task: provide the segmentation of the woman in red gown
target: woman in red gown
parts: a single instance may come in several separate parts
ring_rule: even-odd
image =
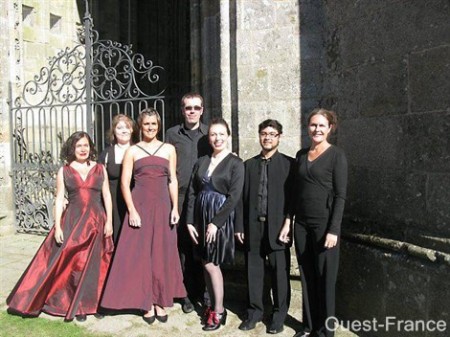
[[[138,119],[142,141],[128,149],[124,156],[121,180],[122,193],[128,209],[120,235],[100,306],[107,309],[120,310],[138,309],[142,311],[144,321],[151,325],[156,320],[165,323],[168,317],[164,308],[173,305],[173,298],[186,298],[186,291],[183,282],[182,272],[177,247],[178,199],[178,185],[176,175],[176,154],[174,146],[157,140],[157,135],[161,128],[161,118],[155,109],[149,108],[142,111]],[[134,189],[130,191],[130,181],[134,173]]]
[[[57,187],[55,205],[55,224],[24,273],[7,299],[8,312],[29,317],[38,316],[42,311],[52,315],[61,316],[70,321],[75,317],[80,321],[86,320],[86,315],[97,313],[98,304],[113,250],[112,236],[112,207],[106,170],[103,165],[94,162],[96,152],[91,139],[87,133],[80,131],[71,135],[61,150],[61,157],[67,164],[60,168],[57,174]],[[68,204],[64,210],[65,190],[68,195]]]

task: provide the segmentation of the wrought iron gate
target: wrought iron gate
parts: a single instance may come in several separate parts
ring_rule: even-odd
[[[71,48],[67,48],[51,59],[48,67],[41,68],[40,73],[25,84],[21,97],[11,98],[10,128],[12,135],[11,145],[13,186],[15,195],[15,213],[17,230],[22,232],[45,233],[53,226],[53,207],[56,172],[60,165],[59,156],[61,145],[70,134],[79,130],[87,131],[93,138],[99,152],[104,148],[107,142],[105,135],[111,124],[113,116],[121,112],[134,118],[142,109],[152,106],[160,112],[163,124],[161,129],[165,130],[164,89],[160,88],[160,79],[164,72],[162,67],[155,65],[140,54],[134,54],[130,46],[113,41],[98,39],[98,34],[93,28],[91,17],[87,8],[84,18],[84,29],[80,31],[80,43]]]

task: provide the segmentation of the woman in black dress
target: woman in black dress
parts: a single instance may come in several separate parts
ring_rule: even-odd
[[[130,146],[138,141],[138,134],[135,123],[130,117],[122,114],[119,114],[113,117],[110,133],[110,140],[112,145],[106,148],[99,156],[99,162],[103,163],[107,170],[111,195],[113,206],[113,240],[116,245],[119,236],[122,224],[127,210],[126,205],[121,192],[120,181],[122,169],[122,163],[125,152]]]
[[[337,121],[335,113],[324,109],[315,109],[308,117],[308,132],[312,142],[311,147],[299,151],[296,156],[295,187],[295,194],[293,198],[295,205],[295,223],[294,230],[295,244],[302,282],[303,300],[303,321],[311,336],[334,336],[334,330],[331,322],[326,323],[327,318],[335,316],[335,289],[339,260],[339,240],[341,223],[345,204],[347,183],[347,162],[344,151],[328,142],[328,136],[335,130]]]
[[[213,151],[212,155],[201,157],[194,166],[189,188],[186,221],[189,233],[203,262],[205,273],[205,281],[211,298],[212,306],[205,309],[205,325],[202,330],[208,331],[215,330],[225,324],[227,313],[223,305],[224,290],[223,277],[220,266],[223,263],[231,263],[234,259],[234,225],[236,213],[235,209],[240,201],[244,180],[244,165],[241,159],[229,151],[227,147],[230,134],[230,130],[227,123],[222,119],[213,119],[209,127],[208,135]]]

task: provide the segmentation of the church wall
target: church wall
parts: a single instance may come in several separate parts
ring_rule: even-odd
[[[286,0],[280,1],[242,1],[236,1],[236,69],[237,77],[236,82],[237,94],[236,101],[239,124],[239,155],[245,159],[253,156],[260,151],[258,136],[258,124],[267,118],[278,119],[283,126],[283,135],[281,139],[280,151],[293,156],[300,147],[300,112],[301,106],[300,75],[299,14],[297,1]]]
[[[318,30],[317,38],[323,42],[309,45],[316,58],[324,57],[323,62],[312,63],[313,70],[320,70],[322,75],[312,79],[306,86],[315,86],[318,100],[323,107],[334,109],[341,119],[336,141],[347,153],[349,164],[349,182],[346,216],[343,226],[343,248],[339,278],[337,303],[338,315],[350,319],[355,319],[401,315],[403,319],[443,319],[450,323],[449,298],[442,290],[450,272],[450,188],[450,151],[448,131],[450,126],[450,81],[450,4],[445,0],[427,1],[357,1],[351,0],[322,2],[319,6],[316,1],[300,0],[300,17],[311,17]],[[393,335],[389,333],[366,333],[375,336]],[[421,333],[412,335],[429,336],[439,334]],[[408,334],[400,331],[394,334],[400,336]],[[312,29],[301,25],[301,29]]]

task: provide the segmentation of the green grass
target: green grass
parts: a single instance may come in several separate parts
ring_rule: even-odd
[[[73,323],[63,321],[63,317],[61,320],[50,320],[43,318],[23,318],[19,316],[10,315],[5,312],[0,312],[0,337],[81,337],[107,337],[111,335],[93,333],[82,327]]]

